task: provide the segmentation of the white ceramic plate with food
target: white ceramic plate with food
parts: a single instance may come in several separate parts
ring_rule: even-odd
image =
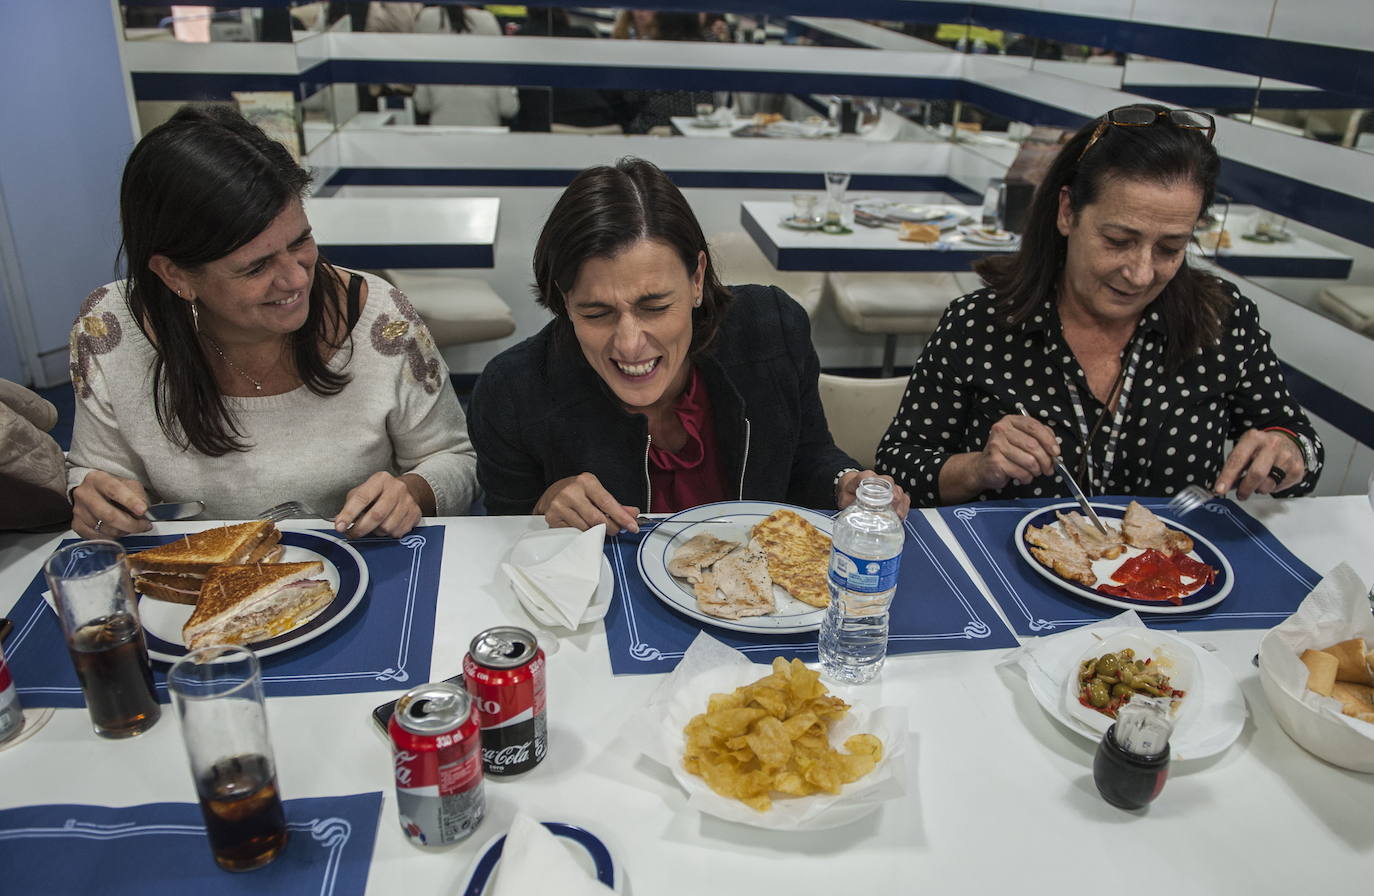
[[[545,539],[537,536],[523,538],[513,547],[509,556],[509,563],[517,568],[536,565],[550,559],[569,543],[563,538]],[[614,573],[608,560],[603,554],[600,567],[600,576],[596,591],[578,623],[580,625],[603,619],[609,609],[614,590]],[[550,627],[568,628],[563,620],[555,617],[539,604],[528,598],[522,589],[510,580],[512,591],[522,607],[540,624]],[[557,532],[567,530],[551,530]]]
[[[790,216],[780,219],[780,224],[785,227],[793,230],[810,231],[817,230],[822,226],[823,220],[816,218],[800,218]]]
[[[964,241],[980,245],[991,246],[1009,246],[1017,241],[1017,235],[1004,230],[988,230],[983,228],[968,226],[959,229]]]
[[[1077,673],[1083,663],[1128,649],[1132,650],[1135,661],[1148,661],[1147,667],[1165,675],[1171,689],[1183,692],[1183,696],[1176,699],[1172,706],[1172,721],[1177,730],[1203,702],[1203,686],[1195,654],[1187,644],[1166,634],[1144,629],[1122,629],[1110,634],[1084,650],[1078,658],[1074,674],[1066,676],[1063,697],[1065,710],[1071,716],[1100,734],[1104,734],[1113,722],[1114,717],[1083,703],[1083,686]]]
[[[343,540],[313,531],[280,527],[284,549],[280,562],[299,562],[320,561],[324,568],[323,577],[334,588],[335,596],[330,603],[289,631],[250,645],[260,657],[277,654],[320,636],[340,623],[357,608],[368,586],[369,574],[365,561],[353,547]],[[173,664],[188,651],[180,633],[195,608],[190,605],[177,604],[140,596],[139,613],[146,637],[150,658]]]
[[[1044,711],[1075,734],[1094,742],[1100,741],[1111,721],[1104,716],[1107,726],[1095,721],[1091,725],[1070,712],[1067,699],[1071,681],[1076,684],[1079,663],[1089,654],[1097,656],[1110,651],[1120,631],[1131,633],[1130,641],[1120,646],[1140,647],[1137,652],[1164,650],[1177,657],[1190,652],[1197,669],[1191,696],[1198,698],[1190,708],[1185,697],[1170,740],[1172,756],[1181,760],[1199,759],[1225,751],[1239,736],[1248,715],[1245,699],[1237,682],[1225,665],[1197,643],[1138,626],[1113,629],[1093,626],[1054,635],[1053,649],[1042,645],[1033,662],[1024,663],[1031,692]]]
[[[685,543],[696,535],[707,534],[729,541],[747,544],[752,527],[780,508],[792,509],[828,537],[832,534],[833,519],[817,511],[771,502],[735,501],[702,505],[666,518],[641,540],[637,554],[637,564],[641,577],[653,593],[672,609],[695,620],[720,628],[753,633],[790,633],[816,631],[826,610],[803,603],[774,584],[775,611],[767,615],[727,619],[700,612],[691,583],[668,573],[668,562]]]
[[[608,888],[607,892],[618,894],[624,890],[623,871],[616,866],[610,850],[599,837],[582,827],[561,822],[540,822],[566,846],[577,861],[584,866],[591,876]],[[459,894],[463,896],[488,896],[496,892],[496,882],[507,834],[500,834],[491,838],[481,847]]]
[[[1064,590],[1098,604],[1150,614],[1175,614],[1192,612],[1215,606],[1228,596],[1232,588],[1234,575],[1230,563],[1217,547],[1198,533],[1172,519],[1160,517],[1169,528],[1185,533],[1194,540],[1194,549],[1187,555],[1217,570],[1214,583],[1200,585],[1176,605],[1168,601],[1142,600],[1105,594],[1063,577],[1041,564],[1030,552],[1024,536],[1028,527],[1061,526],[1055,513],[1081,510],[1076,502],[1071,501],[1044,507],[1029,513],[1018,522],[1013,538],[1017,549],[1024,562],[1048,581]],[[1104,559],[1093,562],[1093,570],[1098,576],[1095,587],[1113,583],[1110,577],[1123,563],[1143,553],[1140,548],[1128,547],[1122,555],[1114,559]],[[1119,530],[1125,510],[1124,506],[1089,502],[1105,526]]]

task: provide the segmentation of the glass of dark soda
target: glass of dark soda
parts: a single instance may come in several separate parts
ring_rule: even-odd
[[[155,725],[161,714],[134,591],[122,546],[112,540],[81,541],[57,550],[45,564],[45,574],[54,597],[66,641],[96,733],[106,738],[123,738],[140,734]]]
[[[287,826],[277,784],[258,659],[251,649],[237,646],[210,646],[190,652],[173,666],[168,675],[168,687],[178,714],[212,854],[219,867],[232,871],[249,871],[270,863],[284,848],[287,838]]]

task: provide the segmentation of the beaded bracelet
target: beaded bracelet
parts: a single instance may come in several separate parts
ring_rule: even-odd
[[[1311,472],[1315,453],[1306,437],[1302,436],[1287,428],[1280,426],[1271,426],[1263,429],[1264,432],[1280,432],[1292,440],[1297,447],[1303,460],[1306,472]]]

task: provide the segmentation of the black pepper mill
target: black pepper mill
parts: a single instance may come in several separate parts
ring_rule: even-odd
[[[1137,697],[1118,710],[1117,720],[1107,731],[1096,753],[1093,765],[1094,779],[1099,792],[1106,801],[1119,808],[1131,810],[1143,808],[1156,798],[1166,782],[1170,759],[1169,738],[1173,729],[1168,700]]]

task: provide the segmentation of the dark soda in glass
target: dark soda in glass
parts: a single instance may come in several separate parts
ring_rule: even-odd
[[[137,735],[152,727],[160,719],[161,709],[158,703],[144,635],[136,620],[128,613],[118,613],[94,620],[78,629],[72,638],[69,648],[96,732],[103,737],[122,738]]]
[[[271,764],[266,757],[257,754],[231,757],[215,763],[208,774],[196,780],[199,802],[215,861],[224,869],[232,871],[249,871],[268,864],[282,851],[287,839],[287,827]]]

